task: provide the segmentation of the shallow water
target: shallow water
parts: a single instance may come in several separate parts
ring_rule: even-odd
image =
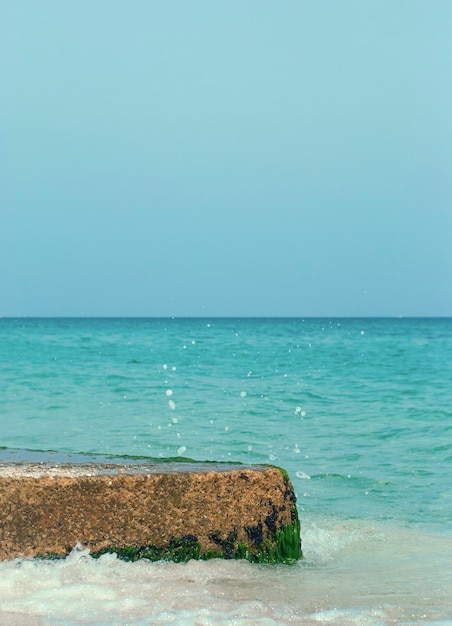
[[[11,449],[33,449],[160,457],[186,456],[198,459],[275,463],[289,470],[298,499],[305,559],[294,567],[254,565],[242,562],[124,563],[107,554],[97,562],[80,550],[61,562],[5,562],[0,564],[0,623],[11,624],[294,624],[452,624],[452,500],[450,482],[452,466],[452,358],[452,320],[379,319],[327,320],[178,320],[0,319],[1,418],[3,455],[11,455]]]
[[[304,524],[305,560],[294,566],[253,565],[246,562],[216,560],[207,562],[192,561],[187,564],[137,562],[127,563],[117,560],[115,555],[105,555],[96,561],[80,548],[63,561],[41,562],[20,560],[0,563],[0,618],[6,614],[33,617],[41,624],[232,624],[391,624],[395,623],[418,624],[451,623],[452,611],[449,605],[451,584],[450,561],[452,542],[450,537],[398,528],[391,524],[368,525],[357,521],[327,522],[320,520]]]

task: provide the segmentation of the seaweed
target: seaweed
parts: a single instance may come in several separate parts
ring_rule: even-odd
[[[222,539],[219,530],[209,534],[209,539],[218,545],[222,548],[222,556],[226,559],[230,559],[235,558],[234,556],[235,554],[234,545],[237,538],[237,530],[235,530],[230,532],[226,539]]]
[[[142,559],[146,559],[152,561],[166,560],[176,562],[187,562],[192,559],[200,560],[201,556],[201,549],[197,537],[193,535],[184,535],[184,536],[171,538],[167,545],[163,547],[157,546],[151,544],[142,546],[119,546],[113,545],[90,554],[94,558],[98,558],[104,554],[109,553],[115,553],[119,559],[127,561],[136,561]]]
[[[136,561],[142,559],[153,561],[163,560],[177,562],[187,562],[192,559],[201,560],[208,560],[216,558],[231,559],[243,559],[253,563],[275,563],[292,564],[302,558],[300,535],[300,526],[298,516],[293,522],[282,526],[274,535],[274,541],[253,541],[254,549],[245,543],[239,542],[236,548],[237,531],[232,531],[226,538],[222,538],[221,533],[217,531],[210,534],[209,539],[219,546],[219,550],[212,549],[202,552],[200,544],[196,536],[192,535],[171,538],[166,546],[145,545],[119,546],[113,545],[90,554],[95,559],[107,553],[115,553],[119,559],[127,561]],[[258,526],[247,529],[249,535],[254,535],[257,540],[255,532],[259,535]]]

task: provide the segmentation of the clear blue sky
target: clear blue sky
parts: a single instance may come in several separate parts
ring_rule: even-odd
[[[0,0],[0,315],[260,316],[452,315],[452,2],[448,0],[178,0]]]

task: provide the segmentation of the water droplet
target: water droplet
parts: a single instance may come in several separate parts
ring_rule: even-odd
[[[166,395],[169,397],[173,395],[173,391],[171,389],[167,389],[169,390],[166,390]]]

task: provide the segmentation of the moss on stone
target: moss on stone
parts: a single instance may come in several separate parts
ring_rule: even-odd
[[[202,553],[200,544],[195,536],[189,535],[171,539],[165,547],[160,547],[152,545],[142,546],[112,546],[90,554],[96,559],[106,553],[115,553],[119,559],[127,561],[136,561],[142,559],[153,561],[165,560],[176,562],[187,562],[192,559],[199,560],[208,560],[216,558],[231,559],[243,559],[253,563],[277,563],[292,564],[302,558],[300,538],[300,526],[298,518],[293,523],[284,525],[280,530],[276,530],[273,542],[266,540],[254,548],[242,542],[235,547],[237,533],[230,533],[224,540],[219,533],[212,533],[212,540],[219,546],[218,550],[210,549]]]
[[[179,538],[172,538],[165,547],[159,547],[154,545],[138,546],[117,546],[113,545],[107,548],[98,551],[91,554],[94,558],[98,558],[106,553],[115,553],[120,560],[131,561],[136,561],[142,559],[146,559],[153,561],[166,560],[176,562],[187,562],[192,559],[200,560],[201,556],[200,545],[196,537],[192,535],[186,535]]]
[[[61,560],[65,558],[69,555],[70,549],[68,552],[64,554],[60,554],[52,552],[42,553],[37,554],[34,558],[37,560]]]
[[[92,558],[98,558],[104,554],[113,553],[121,560],[134,562],[143,558],[153,562],[163,560],[179,563],[191,560],[208,560],[218,558],[226,559],[247,560],[252,563],[275,563],[292,564],[302,558],[299,521],[297,516],[293,523],[285,525],[274,533],[274,541],[252,541],[253,546],[240,542],[235,546],[237,532],[231,533],[223,539],[219,533],[212,533],[211,539],[218,545],[220,549],[212,549],[202,552],[200,544],[196,536],[192,535],[171,538],[167,545],[163,547],[152,545],[137,546],[113,545],[91,553]],[[53,560],[64,559],[71,551],[70,547],[65,554],[50,553],[40,554],[34,557],[41,560]]]
[[[235,530],[229,533],[227,537],[223,539],[219,530],[209,534],[209,539],[221,548],[221,553],[223,558],[227,559],[231,559],[235,558],[235,544],[237,537],[237,531]]]
[[[301,542],[300,537],[300,524],[297,515],[296,518],[293,522],[282,527],[282,529],[277,531],[276,536],[276,562],[292,563],[302,558]]]
[[[283,478],[284,483],[287,487],[290,482],[290,478],[288,472],[283,468],[282,467],[271,464],[263,464],[263,466],[274,469],[279,470]]]

